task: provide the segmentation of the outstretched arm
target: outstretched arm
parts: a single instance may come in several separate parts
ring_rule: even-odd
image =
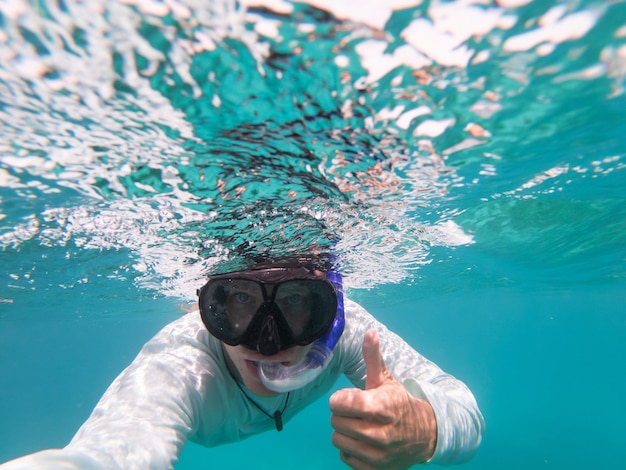
[[[122,372],[109,387],[94,409],[92,414],[65,448],[47,450],[16,459],[0,466],[0,470],[32,470],[36,469],[75,470],[98,469],[106,470],[123,469],[172,468],[187,439],[187,435],[193,427],[200,400],[201,377],[193,371],[200,370],[209,370],[209,365],[202,362],[208,360],[208,355],[202,353],[203,343],[195,340],[197,319],[186,316],[167,326],[147,343],[131,365]]]

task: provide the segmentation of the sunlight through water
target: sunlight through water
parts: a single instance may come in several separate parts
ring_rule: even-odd
[[[420,267],[433,262],[432,248],[468,245],[480,239],[495,246],[537,242],[537,232],[511,230],[520,214],[534,221],[538,232],[560,224],[563,214],[578,213],[577,203],[556,202],[552,196],[591,179],[623,175],[624,155],[617,133],[601,125],[609,118],[622,124],[626,59],[626,8],[623,2],[433,1],[302,2],[265,1],[99,1],[82,2],[0,3],[0,249],[19,252],[29,246],[62,247],[69,251],[126,251],[130,259],[115,267],[103,262],[93,268],[113,277],[121,268],[141,285],[163,295],[191,298],[207,273],[245,265],[252,260],[312,251],[334,251],[349,287],[371,287],[419,276]],[[609,223],[622,244],[626,230],[623,205],[616,203],[622,189],[614,186],[588,215],[617,214]],[[572,100],[598,94],[603,108],[572,108]],[[560,256],[584,247],[566,246]]]

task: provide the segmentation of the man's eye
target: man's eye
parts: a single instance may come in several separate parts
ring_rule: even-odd
[[[243,303],[245,303],[249,301],[250,297],[248,293],[242,292],[240,292],[235,294],[235,298],[238,302]]]
[[[296,305],[302,303],[303,299],[303,296],[299,294],[293,294],[289,296],[287,300],[289,304]]]

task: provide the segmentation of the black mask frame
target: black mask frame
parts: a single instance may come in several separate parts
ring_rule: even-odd
[[[331,327],[337,312],[338,299],[336,287],[327,279],[325,271],[315,266],[297,264],[263,267],[212,276],[198,292],[200,312],[203,322],[211,334],[225,343],[234,346],[241,344],[264,355],[268,356],[297,345],[307,345],[323,336]],[[252,283],[260,288],[263,299],[247,322],[242,332],[236,332],[233,323],[234,312],[228,309],[229,286],[234,286],[237,282]],[[286,315],[279,306],[276,300],[277,293],[286,286],[295,286],[301,289],[306,289],[310,296],[310,317],[308,322],[300,332],[295,333]],[[272,286],[272,291],[268,295],[268,286]]]

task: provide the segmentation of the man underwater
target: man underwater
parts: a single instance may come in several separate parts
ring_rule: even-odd
[[[483,438],[484,422],[473,395],[465,385],[429,361],[375,319],[359,305],[343,297],[341,277],[329,264],[311,256],[255,265],[248,269],[211,276],[205,286],[198,291],[199,309],[167,325],[145,345],[133,362],[115,379],[67,447],[42,451],[0,465],[1,470],[30,469],[166,469],[174,466],[188,439],[208,447],[241,440],[272,428],[280,431],[288,420],[329,391],[342,373],[357,387],[337,391],[330,397],[332,440],[345,464],[356,469],[403,469],[419,463],[453,464],[469,460]]]

